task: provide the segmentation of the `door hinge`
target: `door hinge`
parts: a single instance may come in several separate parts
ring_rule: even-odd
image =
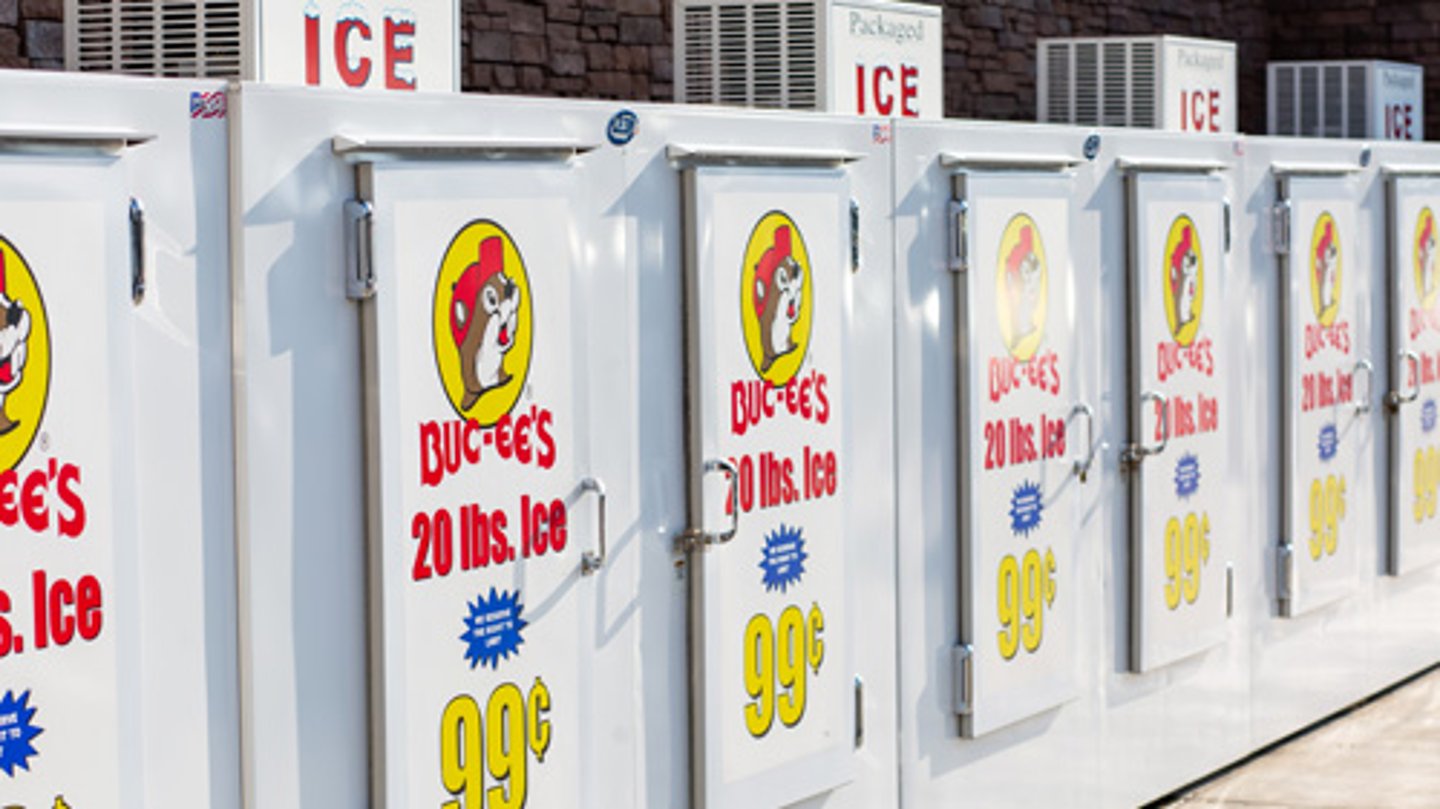
[[[145,209],[140,199],[131,197],[129,202],[130,258],[132,302],[137,305],[141,303],[146,291],[145,261],[146,257],[146,232]]]
[[[849,202],[850,246],[850,260],[852,272],[859,272],[861,264],[860,229],[860,207],[857,199],[851,198]]]
[[[854,679],[854,717],[855,721],[854,748],[858,749],[863,746],[865,738],[864,711],[864,683],[862,678],[857,674]]]
[[[1273,205],[1271,221],[1272,229],[1272,241],[1276,255],[1288,255],[1291,251],[1291,216],[1292,208],[1289,199],[1280,199]]]
[[[373,207],[368,201],[351,199],[344,203],[346,254],[346,296],[352,300],[365,300],[375,293],[375,278],[372,257],[371,231]]]
[[[970,715],[973,708],[973,647],[968,644],[960,644],[953,648],[952,653],[954,676],[953,708],[955,713],[962,716]]]
[[[953,272],[965,272],[967,268],[968,254],[968,202],[963,199],[950,201],[948,208],[949,252],[947,258],[947,268]]]
[[[1296,588],[1296,575],[1293,543],[1285,542],[1277,548],[1277,597],[1282,602],[1288,602],[1293,598]]]

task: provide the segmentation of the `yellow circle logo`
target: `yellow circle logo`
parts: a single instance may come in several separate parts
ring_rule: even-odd
[[[29,265],[13,244],[0,236],[0,470],[13,470],[26,455],[36,436],[47,403],[50,380],[50,339],[47,315],[42,295]]]
[[[1437,302],[1437,255],[1437,238],[1435,217],[1430,208],[1426,207],[1420,211],[1417,221],[1413,246],[1414,264],[1414,272],[1417,294],[1421,302],[1421,307],[1428,310],[1434,308]]]
[[[1204,261],[1198,231],[1190,217],[1182,214],[1173,221],[1167,236],[1163,257],[1163,284],[1166,314],[1170,332],[1178,345],[1187,346],[1193,342],[1198,332],[1203,307],[1204,285]]]
[[[460,416],[488,428],[513,408],[525,385],[531,357],[533,323],[531,290],[524,262],[512,238],[497,222],[479,219],[466,225],[453,237],[442,258],[435,285],[432,324],[436,364],[446,396]]]
[[[1022,213],[1014,216],[1007,224],[1001,238],[996,278],[997,314],[1002,337],[1012,357],[1022,362],[1030,360],[1035,354],[1043,338],[1048,308],[1048,263],[1038,227],[1029,215]]]
[[[1311,300],[1317,322],[1324,327],[1331,326],[1337,319],[1341,286],[1342,258],[1339,236],[1333,216],[1328,212],[1323,212],[1317,219],[1313,229],[1309,255]]]
[[[760,377],[776,387],[784,386],[798,373],[806,357],[811,330],[813,299],[810,261],[800,230],[789,216],[779,211],[771,211],[763,216],[753,228],[746,247],[741,274],[740,306],[742,330],[749,358]]]

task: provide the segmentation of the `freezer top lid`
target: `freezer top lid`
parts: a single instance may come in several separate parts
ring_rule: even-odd
[[[1162,172],[1185,173],[1214,173],[1230,168],[1230,164],[1217,160],[1197,159],[1193,160],[1175,159],[1127,158],[1121,157],[1115,162],[1118,168],[1126,172]]]

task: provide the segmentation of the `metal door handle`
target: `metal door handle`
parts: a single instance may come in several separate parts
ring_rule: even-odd
[[[1093,408],[1084,403],[1077,403],[1070,412],[1067,422],[1077,416],[1083,416],[1087,427],[1086,453],[1083,460],[1077,460],[1073,462],[1073,471],[1082,483],[1086,482],[1089,470],[1093,462],[1097,450],[1094,432],[1094,415]]]
[[[1357,397],[1355,393],[1356,388],[1352,378],[1351,401],[1353,404],[1358,398],[1359,403],[1354,405],[1355,415],[1362,415],[1370,411],[1373,392],[1373,383],[1374,373],[1373,364],[1367,359],[1361,359],[1356,364],[1352,372],[1352,376],[1359,376],[1360,372],[1365,371],[1366,384],[1363,397]]]
[[[705,461],[703,473],[707,475],[713,472],[719,471],[723,472],[728,476],[730,484],[731,524],[728,530],[719,534],[702,534],[701,541],[707,545],[727,543],[732,540],[738,531],[738,522],[740,508],[738,480],[739,476],[737,467],[728,460],[720,459],[713,459]]]
[[[1159,454],[1165,450],[1170,436],[1168,421],[1168,397],[1162,393],[1155,391],[1143,391],[1140,397],[1141,404],[1151,400],[1160,403],[1160,418],[1161,436],[1159,444],[1154,447],[1146,447],[1144,443],[1142,425],[1142,436],[1139,442],[1127,445],[1122,454],[1122,462],[1128,464],[1137,464],[1147,456]]]
[[[582,555],[581,575],[590,575],[599,570],[605,563],[607,556],[606,508],[607,500],[606,488],[601,480],[591,477],[582,479],[579,485],[582,494],[593,493],[597,498],[597,516],[598,524],[597,541],[598,553],[587,551]]]
[[[1399,353],[1400,358],[1408,361],[1414,373],[1414,385],[1408,396],[1396,391],[1392,391],[1387,394],[1387,404],[1394,409],[1402,405],[1416,400],[1420,392],[1420,358],[1416,352],[1407,349]]]

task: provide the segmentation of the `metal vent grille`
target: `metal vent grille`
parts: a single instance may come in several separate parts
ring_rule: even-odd
[[[1155,128],[1159,126],[1157,90],[1158,81],[1157,56],[1157,48],[1155,42],[1136,42],[1131,45],[1130,85],[1131,99],[1131,127]]]
[[[1269,133],[1277,135],[1296,135],[1296,69],[1289,66],[1281,66],[1274,70],[1271,87],[1273,117]]]
[[[816,109],[819,98],[818,11],[815,2],[781,2],[686,5],[683,12],[682,100],[689,103],[720,104],[792,109]]]
[[[1075,41],[1042,42],[1040,52],[1043,58],[1040,119],[1047,122],[1124,127],[1157,127],[1159,118],[1157,91],[1158,50],[1156,42],[1143,40]]]
[[[1126,126],[1129,122],[1127,61],[1127,44],[1123,42],[1108,42],[1103,45],[1103,108],[1102,123],[1107,126]]]
[[[1325,137],[1342,137],[1344,133],[1344,86],[1342,68],[1334,65],[1324,67],[1322,97],[1323,101],[1322,130]]]
[[[1300,122],[1297,134],[1304,136],[1315,136],[1319,134],[1319,70],[1315,65],[1300,67],[1300,96],[1299,100]]]
[[[66,68],[72,70],[118,72],[151,76],[228,78],[240,76],[242,68],[242,0],[68,0],[66,12]]]
[[[1092,43],[1081,43],[1076,47],[1075,58],[1076,67],[1075,72],[1076,78],[1074,112],[1074,123],[1094,125],[1098,123],[1099,89],[1098,82],[1099,72],[1097,44]]]
[[[1367,136],[1367,113],[1369,109],[1368,86],[1366,79],[1366,67],[1354,65],[1347,68],[1348,85],[1346,98],[1347,116],[1346,136],[1354,138],[1363,138]]]
[[[1071,81],[1072,72],[1069,45],[1062,43],[1052,43],[1044,46],[1044,54],[1046,58],[1045,87],[1046,103],[1041,112],[1041,120],[1052,122],[1068,122],[1072,121],[1070,104],[1073,92]]]

